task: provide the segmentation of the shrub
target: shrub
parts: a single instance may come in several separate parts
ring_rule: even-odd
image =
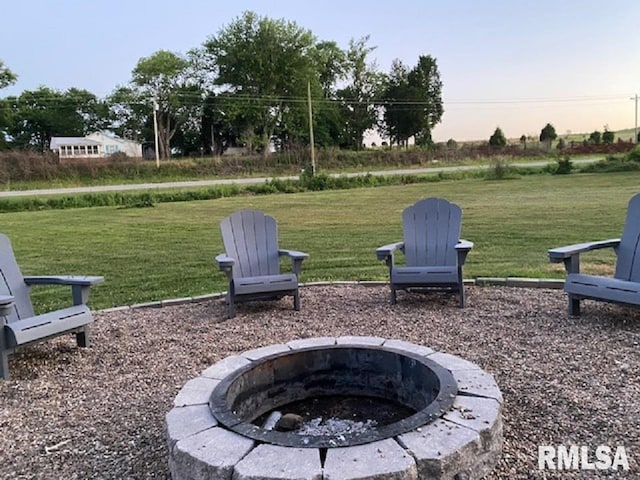
[[[640,146],[636,146],[634,149],[629,152],[627,156],[628,160],[636,162],[640,162]]]
[[[486,174],[486,178],[492,180],[502,180],[513,176],[513,170],[504,159],[498,158],[492,162],[491,166]]]
[[[554,173],[557,174],[570,174],[573,169],[573,165],[569,157],[567,156],[566,156],[562,159],[558,159],[556,169]]]

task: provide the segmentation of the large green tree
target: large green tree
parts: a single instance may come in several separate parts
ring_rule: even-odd
[[[551,143],[557,138],[557,134],[555,129],[553,125],[548,122],[541,131],[539,138],[540,142],[544,143],[549,150],[551,147]]]
[[[139,141],[149,140],[153,139],[153,130],[152,111],[147,96],[141,93],[139,89],[128,86],[119,86],[106,98],[106,102],[109,108],[112,121],[110,128],[112,131],[121,137]]]
[[[417,110],[412,104],[412,99],[415,93],[409,84],[408,77],[409,72],[407,67],[397,59],[393,61],[387,83],[382,104],[384,109],[384,128],[386,135],[388,135],[392,144],[403,145],[407,145],[409,139],[416,131],[415,125],[419,123]]]
[[[369,62],[369,57],[376,47],[367,46],[370,37],[366,36],[358,40],[351,40],[347,51],[346,70],[347,86],[337,91],[337,96],[342,105],[342,113],[345,123],[345,135],[351,147],[358,150],[362,147],[364,134],[367,130],[377,127],[380,113],[380,108],[378,101],[383,91],[386,77],[383,73],[379,72],[375,62]]]
[[[8,124],[8,116],[9,108],[8,104],[4,99],[0,99],[0,149],[4,149],[6,146],[6,141],[5,137]],[[2,60],[0,60],[0,90],[16,82],[17,77],[9,68],[5,66]]]
[[[168,158],[171,154],[171,141],[179,127],[188,125],[193,126],[198,123],[202,113],[203,99],[202,78],[196,62],[188,55],[184,57],[175,53],[164,50],[160,50],[147,57],[141,58],[132,72],[132,78],[129,91],[122,90],[114,92],[118,94],[129,95],[136,99],[136,108],[144,107],[138,112],[132,107],[127,114],[139,116],[145,108],[151,117],[155,107],[158,127],[158,133],[159,153],[162,158]]]
[[[407,144],[409,137],[415,137],[416,144],[425,145],[432,143],[431,132],[434,126],[441,121],[444,110],[441,96],[442,86],[436,60],[430,56],[420,56],[417,64],[411,71],[397,59],[393,62],[386,89],[383,98],[385,126],[391,141],[400,144]]]
[[[47,151],[52,136],[82,136],[105,128],[109,123],[107,106],[93,94],[85,90],[73,88],[63,92],[45,87],[32,91],[24,91],[20,96],[3,99],[8,112],[6,132],[11,138],[11,146],[22,148],[34,148],[40,151]]]
[[[304,105],[308,82],[318,83],[324,80],[318,75],[318,51],[315,38],[311,32],[291,22],[261,17],[253,12],[246,12],[204,42],[204,50],[210,61],[211,68],[215,76],[215,84],[228,95],[227,99],[237,104],[231,113],[247,127],[243,136],[249,147],[260,147],[264,155],[268,155],[271,138],[292,111],[301,111],[300,106]],[[330,77],[332,72],[328,67],[324,72]],[[331,78],[325,78],[326,83],[331,83]],[[331,60],[324,56],[324,61]]]
[[[429,55],[419,57],[417,65],[413,70],[409,72],[409,85],[416,91],[420,116],[419,130],[416,131],[416,144],[428,144],[432,143],[431,132],[434,126],[441,121],[444,110],[441,94],[442,90],[442,85],[436,59]]]
[[[0,60],[0,90],[8,86],[13,84],[17,81],[17,77],[9,68],[5,66],[2,60]]]

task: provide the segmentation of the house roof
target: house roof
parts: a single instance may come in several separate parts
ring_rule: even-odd
[[[50,143],[50,149],[55,150],[62,146],[83,146],[100,145],[100,142],[88,139],[84,137],[52,137]]]

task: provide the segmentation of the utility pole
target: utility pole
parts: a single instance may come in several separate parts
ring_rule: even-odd
[[[312,107],[311,96],[310,81],[308,81],[308,104],[309,124],[310,142],[311,154],[311,158],[312,176],[313,174],[315,177],[316,171],[315,157],[314,146],[313,121]]]
[[[159,109],[159,105],[154,97],[153,104],[153,111],[154,131],[155,151],[156,165],[158,169],[160,167],[159,156],[158,128],[157,117],[157,112]]]
[[[635,117],[634,136],[633,143],[638,143],[638,94],[634,94],[636,95],[630,99],[635,101]]]

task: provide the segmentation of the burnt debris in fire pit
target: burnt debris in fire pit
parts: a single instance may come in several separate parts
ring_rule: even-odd
[[[274,429],[278,431],[291,431],[303,435],[319,436],[353,434],[363,433],[376,427],[386,425],[397,422],[414,414],[415,410],[398,403],[375,397],[333,395],[320,397],[309,398],[282,406],[279,410],[285,412],[275,424]],[[259,426],[265,424],[274,411],[257,418],[253,423]]]

